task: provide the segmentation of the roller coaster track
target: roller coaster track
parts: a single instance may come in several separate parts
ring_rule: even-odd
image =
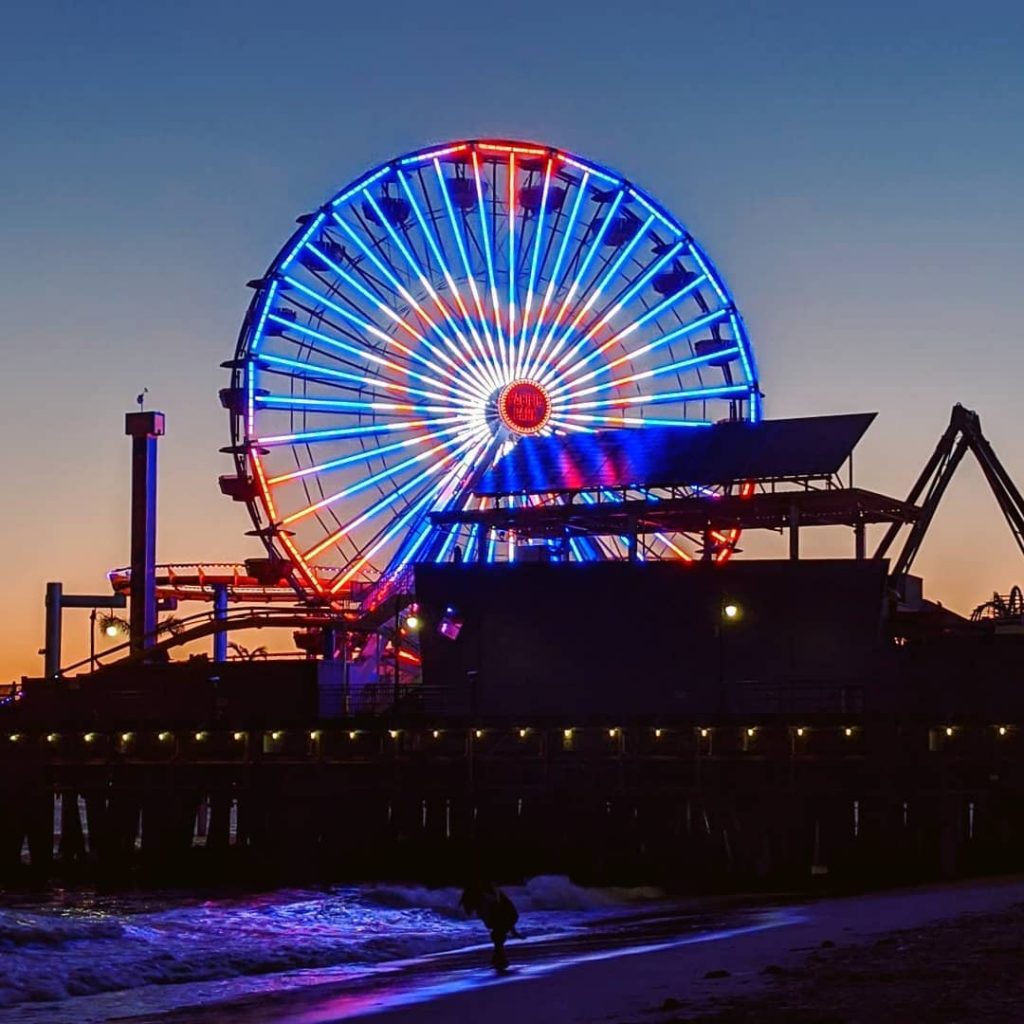
[[[353,628],[356,624],[352,618],[337,612],[314,608],[238,607],[227,611],[223,617],[217,618],[212,610],[197,613],[177,621],[173,632],[163,629],[158,630],[143,656],[149,660],[171,650],[213,635],[218,632],[233,632],[251,629],[274,628],[304,628],[330,626],[337,628]],[[128,641],[97,654],[94,660],[98,663],[113,660],[124,663],[140,659],[130,654],[130,642]],[[90,666],[91,658],[85,658],[61,669],[61,675]]]

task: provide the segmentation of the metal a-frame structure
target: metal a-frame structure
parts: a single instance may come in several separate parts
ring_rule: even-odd
[[[901,549],[892,563],[890,576],[894,586],[902,596],[906,578],[915,559],[939,504],[955,471],[968,451],[973,453],[1000,507],[1020,551],[1024,556],[1024,498],[982,432],[980,418],[976,412],[956,403],[952,410],[949,424],[906,499],[908,504],[919,505],[920,511],[912,524]],[[905,523],[896,521],[888,528],[875,553],[876,558],[886,557]]]

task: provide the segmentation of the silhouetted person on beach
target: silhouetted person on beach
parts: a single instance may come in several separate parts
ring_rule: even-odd
[[[468,914],[478,916],[489,930],[494,947],[492,962],[497,971],[504,971],[508,966],[508,962],[504,949],[507,936],[521,937],[515,927],[519,915],[513,903],[506,894],[489,883],[472,883],[465,888],[459,902],[460,907]]]

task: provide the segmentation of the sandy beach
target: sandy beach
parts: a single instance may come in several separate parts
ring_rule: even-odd
[[[392,967],[358,983],[317,986],[260,998],[129,1018],[133,1023],[322,1024],[370,1016],[403,1024],[436,1024],[441,1021],[484,1020],[491,1024],[603,1021],[618,1024],[685,1024],[739,1022],[858,1024],[865,1022],[1015,1021],[1024,1018],[1024,880],[1014,878],[764,906],[727,918],[726,927],[707,927],[679,935],[642,931],[630,942],[611,947],[574,943],[552,951],[543,940],[510,946],[515,970],[501,978],[482,966],[487,950],[458,951]]]

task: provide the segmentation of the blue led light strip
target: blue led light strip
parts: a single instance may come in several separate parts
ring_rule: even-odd
[[[498,341],[499,360],[503,373],[507,378],[510,374],[510,365],[504,335],[496,279],[495,268],[487,222],[487,216],[483,185],[480,175],[478,154],[474,149],[472,158],[481,236],[481,247],[484,253],[492,306],[492,313]]]
[[[457,336],[464,346],[472,359],[481,358],[482,371],[491,388],[498,388],[501,382],[496,373],[496,367],[491,366],[481,337],[451,273],[439,242],[430,228],[405,175],[399,170],[398,177],[429,246],[441,270],[443,275],[476,344],[477,352],[475,353],[457,326],[453,326]]]
[[[438,472],[453,459],[473,445],[473,436],[441,459],[434,462],[425,470],[412,478],[366,510],[359,516],[329,534],[312,548],[305,552],[303,557],[308,561],[351,533],[353,529],[375,517],[393,504],[395,500],[421,484]]]
[[[568,220],[563,230],[563,235],[549,281],[535,325],[532,337],[527,351],[526,360],[530,363],[546,314],[556,290],[561,286],[561,271],[569,243],[572,238],[581,205],[586,193],[589,181],[589,173],[585,173],[578,187]]]
[[[746,395],[750,390],[749,385],[727,385],[718,387],[709,387],[622,397],[590,401],[563,401],[556,406],[558,411],[600,408],[639,404],[651,404],[669,401],[687,401],[718,397]]]
[[[494,372],[500,376],[500,364],[498,355],[490,329],[489,323],[471,266],[468,253],[459,223],[452,204],[446,180],[439,161],[435,158],[434,165],[440,189],[451,227],[478,314],[480,326],[483,331]]]
[[[384,277],[395,291],[411,306],[450,351],[458,356],[464,355],[461,351],[399,280],[372,249],[368,247],[353,227],[334,214],[335,221]],[[437,356],[453,366],[461,365],[452,356],[442,352],[424,338],[423,342]],[[475,383],[474,387],[484,392],[479,383]]]
[[[372,208],[378,220],[388,233],[397,248],[420,283],[463,345],[462,350],[453,344],[452,348],[465,368],[467,374],[477,380],[484,391],[489,390],[486,379],[480,367],[472,360],[473,352],[457,323],[425,274],[414,254],[404,242],[371,193],[365,190],[363,195]]]
[[[518,345],[519,352],[515,370],[515,377],[526,377],[526,337],[529,325],[529,320],[533,304],[543,232],[553,166],[553,161],[549,158],[546,165],[540,205],[537,214],[534,228],[533,247],[526,300],[524,306],[520,335]]]
[[[333,459],[269,478],[266,482],[271,486],[310,475],[328,472],[361,462],[370,460],[414,446],[422,444],[434,438],[447,436],[462,432],[464,426],[456,426],[415,436],[401,441],[362,450],[349,455]]]
[[[626,327],[617,332],[610,339],[598,346],[567,369],[563,369],[566,358],[560,361],[556,369],[564,373],[566,377],[571,377],[573,373],[604,353],[610,347],[633,333],[674,306],[677,302],[695,292],[706,279],[702,274],[675,293],[648,310]],[[630,298],[647,282],[638,282],[630,292]]]
[[[615,219],[625,193],[618,191],[614,198],[578,267],[577,273],[552,322],[546,336],[538,351],[536,361],[540,363],[559,326],[564,315],[577,292],[590,266],[604,242],[604,238]]]
[[[480,396],[467,392],[458,380],[448,383],[420,373],[407,367],[400,366],[370,350],[359,348],[352,344],[332,337],[289,319],[272,313],[267,319],[287,330],[315,340],[327,346],[372,363],[386,369],[397,370],[416,380],[437,386],[454,394],[460,394],[471,403]]]
[[[329,367],[319,364],[265,354],[257,357],[259,362],[270,366],[288,367],[297,371],[291,378],[332,384],[334,380],[351,382],[373,390],[380,389],[384,392],[400,391],[406,394],[433,399],[449,406],[458,407],[476,407],[476,403],[470,400],[453,398],[439,393],[413,388],[377,377],[357,374]]]
[[[638,349],[630,351],[588,372],[566,382],[566,387],[575,388],[580,384],[601,374],[609,372],[622,363],[631,361],[674,341],[687,336],[702,328],[721,321],[729,314],[725,309],[712,312],[651,341]],[[565,390],[565,386],[558,389]]]

